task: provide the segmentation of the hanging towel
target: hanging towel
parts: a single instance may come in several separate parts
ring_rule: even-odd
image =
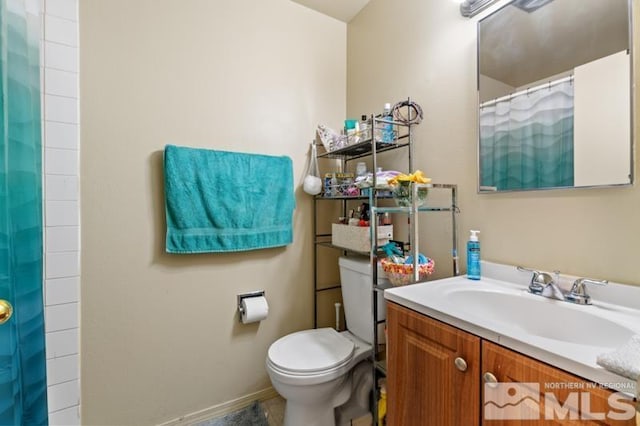
[[[173,253],[233,252],[284,246],[293,241],[292,219],[294,206],[292,160],[285,156],[272,156],[190,148],[167,145],[164,152],[165,200],[167,224],[166,252]]]
[[[634,335],[630,340],[619,348],[611,352],[600,354],[597,358],[597,364],[610,371],[633,380],[640,380],[640,335]]]

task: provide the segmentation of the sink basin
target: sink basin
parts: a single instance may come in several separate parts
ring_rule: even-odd
[[[468,314],[500,323],[507,323],[527,334],[553,340],[583,345],[607,347],[614,348],[627,341],[633,336],[634,332],[622,325],[594,313],[599,309],[594,306],[575,306],[567,303],[530,294],[524,291],[510,292],[467,288],[465,289],[453,289],[445,294],[448,301],[464,308]]]

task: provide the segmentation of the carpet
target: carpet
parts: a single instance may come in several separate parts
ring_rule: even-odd
[[[255,401],[249,406],[243,409],[218,418],[210,419],[196,424],[195,426],[269,426],[264,411],[258,401]]]

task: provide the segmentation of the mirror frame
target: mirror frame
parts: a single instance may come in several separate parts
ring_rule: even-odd
[[[507,189],[491,191],[489,190],[481,190],[480,179],[480,108],[481,101],[480,90],[480,24],[486,19],[499,12],[503,9],[511,5],[515,0],[509,0],[483,16],[477,21],[476,28],[476,115],[477,124],[476,127],[477,131],[476,146],[476,190],[477,194],[492,194],[526,192],[538,191],[604,188],[617,188],[634,186],[635,182],[635,128],[636,123],[635,114],[635,76],[634,51],[636,47],[634,44],[634,33],[633,4],[634,0],[626,0],[628,15],[628,28],[629,74],[629,90],[630,94],[629,111],[630,116],[629,143],[630,156],[629,175],[629,183],[621,183],[575,186],[559,186],[539,188],[513,189]]]

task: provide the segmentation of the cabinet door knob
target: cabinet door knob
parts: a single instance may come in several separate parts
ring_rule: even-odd
[[[468,366],[466,361],[462,358],[461,357],[457,357],[456,359],[455,357],[454,363],[456,367],[459,371],[465,372],[466,371]]]
[[[497,385],[498,381],[495,375],[490,372],[485,372],[483,375],[483,379],[485,383],[492,387],[498,386]]]

